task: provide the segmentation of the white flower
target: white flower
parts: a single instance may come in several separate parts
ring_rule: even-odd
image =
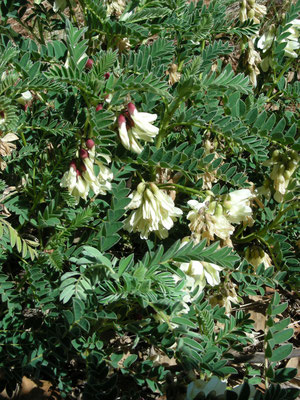
[[[226,218],[232,223],[238,224],[243,221],[247,221],[252,215],[252,210],[250,206],[250,201],[254,196],[249,189],[241,189],[232,192],[224,199],[223,205],[226,210]]]
[[[21,97],[17,98],[17,102],[20,104],[24,105],[29,102],[32,98],[32,95],[30,91],[26,91],[26,92],[21,93]]]
[[[130,232],[139,232],[142,239],[148,239],[149,233],[153,232],[161,239],[168,237],[168,230],[172,228],[177,217],[183,214],[179,208],[176,208],[172,199],[167,194],[160,190],[158,188],[154,183],[143,184],[143,183],[138,186],[137,190],[131,196],[132,199],[130,204],[126,207],[133,210],[129,216],[124,220],[124,228]]]
[[[121,141],[125,148],[134,152],[138,154],[144,149],[139,142],[139,140],[143,140],[147,142],[152,142],[158,133],[160,129],[150,123],[157,119],[157,115],[143,112],[138,112],[136,108],[133,103],[129,103],[127,107],[128,109],[128,113],[124,115],[121,114],[118,119],[119,129],[119,133]]]
[[[88,139],[86,143],[89,150],[80,149],[80,156],[83,162],[82,168],[83,172],[82,175],[85,180],[96,195],[100,194],[105,195],[107,191],[111,189],[111,181],[113,178],[113,174],[111,170],[107,167],[100,161],[95,158],[95,146],[92,140]],[[97,176],[95,175],[94,168],[95,163],[99,168],[99,172]],[[109,156],[106,160],[110,160]]]
[[[274,41],[275,37],[275,26],[273,25],[271,25],[267,33],[264,33],[260,38],[257,43],[257,47],[262,50],[263,53],[265,53],[272,45]]]
[[[77,168],[75,162],[71,162],[70,166],[69,171],[65,172],[61,180],[60,186],[68,188],[68,189],[71,193],[72,191],[75,187],[77,182]]]
[[[136,153],[138,154],[142,152],[143,148],[133,134],[132,130],[126,122],[125,116],[121,114],[118,118],[119,130],[119,136],[121,141],[123,145],[126,149]]]
[[[129,102],[128,106],[128,111],[132,120],[133,120],[134,124],[132,128],[134,135],[138,138],[143,140],[152,142],[154,137],[159,133],[159,129],[150,123],[153,122],[157,119],[157,115],[144,112],[138,112],[134,104]]]
[[[62,178],[60,185],[62,187],[66,187],[71,195],[75,197],[78,204],[80,198],[86,199],[89,192],[89,185],[82,177],[80,172],[77,168],[75,162],[73,161],[70,165],[69,171],[65,172],[65,173]]]
[[[208,381],[204,381],[199,379],[192,382],[187,386],[186,400],[192,400],[201,392],[207,396],[213,391],[215,391],[217,396],[218,395],[224,394],[225,391],[227,386],[227,382],[223,380],[221,381],[218,377],[214,376]]]
[[[192,260],[187,263],[179,263],[178,265],[181,271],[185,272],[186,278],[186,285],[192,292],[198,286],[198,293],[200,293],[206,285],[206,281],[210,286],[215,286],[220,284],[220,278],[219,273],[223,268],[215,264],[202,261]],[[191,238],[186,238],[182,240],[181,246],[185,245]]]

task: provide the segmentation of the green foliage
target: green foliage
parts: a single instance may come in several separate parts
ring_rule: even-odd
[[[147,0],[122,3],[80,0],[76,9],[69,0],[56,11],[54,3],[2,0],[0,8],[0,294],[1,298],[0,327],[1,391],[4,386],[10,395],[24,375],[36,379],[49,379],[65,399],[78,386],[82,399],[141,399],[165,394],[168,371],[176,370],[178,384],[182,370],[187,372],[185,387],[192,376],[207,380],[214,376],[228,379],[228,387],[234,383],[231,376],[241,372],[245,381],[239,395],[228,389],[224,395],[227,400],[258,400],[295,399],[298,391],[279,386],[295,377],[296,369],[284,367],[283,361],[293,352],[293,332],[289,306],[278,294],[291,293],[300,287],[297,274],[299,173],[298,101],[300,90],[296,77],[296,58],[289,58],[286,50],[293,35],[290,29],[300,10],[299,0],[271,22],[267,13],[262,26],[251,19],[241,22],[230,12],[233,1],[189,2],[182,0]],[[248,365],[232,368],[233,350],[241,354],[246,346],[253,349],[254,324],[246,310],[249,296],[268,296],[267,288],[273,288],[275,294],[268,304],[264,344],[265,364],[262,372]],[[276,24],[276,37],[264,52],[254,37],[272,23]],[[256,88],[248,61],[251,46],[262,58],[269,57],[269,69],[263,70],[255,57]],[[266,391],[253,393],[250,384],[265,383]]]

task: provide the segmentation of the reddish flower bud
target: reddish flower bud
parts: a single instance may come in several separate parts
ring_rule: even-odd
[[[100,103],[96,106],[96,112],[102,110],[103,109],[103,105],[104,104]]]
[[[104,74],[104,77],[106,80],[109,79],[110,75],[110,73],[108,72]]]
[[[80,158],[85,159],[89,157],[88,151],[82,148],[81,148],[79,152]]]
[[[86,144],[87,148],[90,149],[91,149],[95,146],[95,142],[91,139],[87,139]]]
[[[135,112],[136,108],[134,104],[133,103],[129,103],[127,106],[129,113],[132,114]]]
[[[72,160],[70,164],[70,168],[72,168],[76,171],[77,170],[77,166],[76,165],[75,160]]]
[[[81,176],[81,172],[78,170],[76,170],[77,177],[80,176]]]
[[[94,62],[93,61],[91,58],[89,58],[86,63],[85,67],[86,69],[91,70]]]
[[[26,103],[24,106],[24,111],[26,112],[29,107],[28,103],[27,105]]]
[[[119,126],[123,124],[124,123],[126,123],[126,119],[125,119],[124,115],[121,114],[120,116],[119,114],[118,121]]]

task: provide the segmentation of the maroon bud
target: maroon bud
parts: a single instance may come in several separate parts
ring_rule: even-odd
[[[87,139],[86,144],[87,148],[90,149],[91,149],[95,146],[95,142],[91,139]]]
[[[96,112],[97,112],[103,109],[103,105],[104,104],[100,103],[96,106]]]
[[[130,114],[134,114],[134,113],[136,109],[135,105],[133,103],[129,103],[127,106],[128,110]]]
[[[70,164],[70,168],[73,168],[76,172],[77,168],[76,164],[74,160],[72,160],[72,162]]]
[[[28,103],[27,105],[26,103],[24,106],[24,111],[26,112],[29,107]]]
[[[80,176],[81,176],[81,172],[78,170],[76,170],[77,177]]]
[[[124,123],[126,123],[126,119],[125,119],[124,115],[121,114],[120,116],[119,114],[118,121],[119,126],[123,124]]]
[[[109,79],[110,75],[110,73],[108,72],[104,74],[104,77],[106,80]]]
[[[89,157],[88,151],[82,148],[81,148],[79,152],[80,158],[85,159]]]
[[[94,62],[93,61],[91,58],[89,58],[86,63],[85,67],[86,69],[91,70]]]

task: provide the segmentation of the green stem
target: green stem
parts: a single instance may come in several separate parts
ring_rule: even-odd
[[[292,59],[287,62],[281,71],[277,78],[275,78],[273,83],[267,94],[268,100],[266,101],[270,101],[271,98],[270,97],[274,89],[277,85],[280,80],[288,69],[291,64],[294,60]]]
[[[199,195],[203,195],[204,193],[204,191],[202,191],[194,189],[177,184],[173,183],[167,184],[169,183],[164,183],[166,184],[158,184],[158,186],[159,188],[171,190],[173,186],[174,189],[178,188],[180,192],[181,191],[185,193],[191,193]]]
[[[161,146],[162,141],[167,134],[169,129],[168,128],[168,124],[174,114],[181,103],[185,98],[185,96],[181,95],[183,96],[180,96],[175,100],[173,102],[170,106],[165,112],[161,125],[157,139],[156,144],[156,148],[160,148]]]

